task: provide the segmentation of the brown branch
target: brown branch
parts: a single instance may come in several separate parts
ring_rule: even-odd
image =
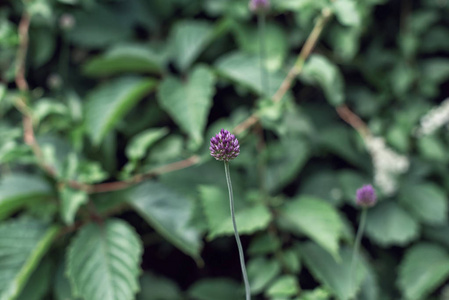
[[[127,188],[131,186],[139,183],[145,180],[156,176],[162,174],[186,168],[196,164],[200,161],[200,156],[194,155],[187,159],[162,166],[153,169],[143,174],[138,174],[134,176],[130,179],[125,181],[118,181],[99,184],[92,186],[89,192],[94,193],[99,193],[115,191]]]
[[[342,119],[356,130],[357,130],[362,137],[366,137],[370,135],[370,132],[367,126],[359,116],[358,116],[354,113],[345,105],[342,105],[338,107],[337,106],[336,110],[341,119]]]
[[[319,39],[326,24],[330,18],[332,14],[329,9],[325,8],[322,12],[314,26],[295,62],[294,66],[290,69],[287,75],[280,86],[276,92],[272,97],[273,102],[279,102],[290,88],[294,80],[301,72],[303,68],[305,62],[310,55]],[[234,133],[238,135],[239,134],[255,124],[260,120],[256,113],[253,114],[234,128]]]
[[[30,16],[25,12],[24,12],[21,19],[18,27],[19,37],[19,45],[17,53],[16,62],[16,73],[15,80],[16,84],[20,91],[24,92],[28,90],[28,84],[25,78],[25,66],[26,58],[28,50],[29,38],[28,34],[30,22]]]

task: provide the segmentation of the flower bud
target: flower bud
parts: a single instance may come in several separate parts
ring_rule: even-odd
[[[356,195],[356,204],[362,207],[371,207],[375,205],[377,200],[376,193],[372,185],[368,184],[363,186],[359,189],[357,190]]]
[[[228,131],[221,128],[221,131],[213,137],[211,138],[210,145],[211,156],[213,156],[216,160],[225,161],[227,162],[235,158],[239,155],[240,151],[240,147],[237,138]]]

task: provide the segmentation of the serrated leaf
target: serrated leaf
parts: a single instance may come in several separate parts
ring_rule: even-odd
[[[313,84],[318,83],[323,90],[329,103],[334,106],[338,106],[344,103],[345,96],[344,91],[344,84],[343,77],[338,67],[332,62],[323,56],[314,54],[307,61],[304,66],[303,71],[300,76],[305,82]]]
[[[253,259],[248,262],[248,278],[250,283],[251,293],[256,294],[264,290],[264,289],[274,278],[280,274],[281,270],[281,266],[277,260],[271,259],[269,260],[263,257],[258,257]]]
[[[82,228],[69,246],[67,258],[67,273],[73,288],[76,295],[81,297],[86,300],[129,300],[134,299],[135,293],[139,290],[138,277],[140,270],[139,266],[143,249],[139,238],[133,229],[125,222],[117,219],[109,220],[102,224],[90,224]]]
[[[65,273],[65,262],[61,262],[58,267],[54,278],[53,294],[55,298],[55,300],[79,300],[79,298],[76,298],[73,294],[72,289],[70,285],[69,279],[67,277]]]
[[[429,294],[449,277],[449,256],[446,250],[438,245],[427,243],[420,243],[408,249],[402,262],[399,268],[399,274],[398,285],[407,300],[413,300],[426,299]]]
[[[130,189],[128,196],[128,201],[145,220],[158,232],[174,245],[187,254],[195,258],[199,258],[199,253],[202,245],[199,231],[191,226],[190,223],[194,207],[192,201],[184,196],[176,193],[167,187],[160,183],[152,181],[148,181]]]
[[[141,132],[132,138],[126,148],[126,152],[128,159],[133,160],[138,160],[143,158],[150,147],[163,137],[168,134],[169,131],[168,128],[152,128]]]
[[[399,194],[399,201],[407,208],[419,219],[425,223],[432,225],[444,224],[447,220],[448,204],[445,192],[438,186],[432,183],[415,183],[403,186]]]
[[[197,300],[221,300],[240,299],[244,296],[239,284],[229,279],[225,278],[216,278],[214,279],[203,279],[193,284],[188,290],[188,294],[192,299]]]
[[[292,296],[298,293],[299,289],[298,282],[295,276],[289,275],[283,275],[274,282],[268,289],[266,293],[266,294],[270,296],[283,297],[287,297]]]
[[[11,174],[2,178],[0,182],[0,220],[4,218],[17,210],[27,204],[31,204],[41,200],[51,195],[52,191],[50,185],[40,177],[35,175],[21,174]]]
[[[217,187],[211,186],[200,186],[200,197],[208,223],[209,231],[208,239],[213,239],[218,236],[231,235],[234,233],[232,221],[230,213],[229,200],[225,191]],[[268,226],[271,220],[271,214],[267,207],[261,204],[234,210],[238,230],[240,234],[250,234],[258,230],[262,230]]]
[[[130,44],[128,45],[118,45],[104,53],[90,60],[83,65],[83,73],[89,76],[98,77],[103,76],[107,76],[129,72],[138,73],[157,73],[161,71],[162,59],[160,55],[155,53],[146,45],[136,45]]]
[[[206,125],[207,119],[212,103],[212,98],[215,92],[215,79],[213,74],[207,67],[199,66],[194,69],[190,74],[188,81],[184,84],[179,80],[173,77],[167,77],[160,85],[158,93],[158,100],[160,104],[170,115],[182,130],[192,138],[196,145],[200,145],[203,140],[203,133]]]
[[[54,226],[50,227],[37,220],[30,219],[9,220],[0,225],[0,300],[13,300],[18,296],[28,279],[39,263],[42,257],[46,252],[50,246],[58,231],[58,227]]]
[[[357,262],[356,275],[351,275],[352,251],[346,247],[341,249],[339,256],[341,257],[341,261],[337,262],[329,253],[317,245],[311,242],[307,242],[301,246],[301,252],[304,262],[314,277],[320,281],[324,285],[328,287],[339,300],[348,300],[352,298],[363,280],[367,271],[363,262],[359,258],[355,261]],[[353,284],[354,277],[356,282]]]
[[[352,0],[339,0],[331,3],[334,10],[336,16],[339,22],[344,25],[349,26],[359,26],[361,22],[361,18],[359,10],[358,10],[356,1]]]
[[[382,246],[400,245],[403,246],[417,238],[420,228],[418,222],[396,203],[391,201],[387,202],[379,203],[368,211],[367,218],[366,231],[367,235],[377,243]]]
[[[282,209],[282,215],[298,229],[320,245],[336,258],[338,257],[338,242],[342,235],[343,231],[343,223],[334,207],[324,200],[310,196],[301,196],[285,204],[285,205]]]
[[[88,200],[88,196],[86,192],[81,190],[77,190],[67,187],[63,187],[60,192],[61,202],[61,206],[60,211],[62,220],[68,225],[72,225],[74,221],[76,213],[81,205],[85,204]]]
[[[97,88],[88,95],[85,110],[85,117],[86,127],[94,143],[98,145],[102,140],[109,130],[111,130],[115,125],[136,103],[155,88],[156,84],[155,80],[133,77],[123,77],[107,83]]]
[[[235,52],[222,57],[217,61],[216,66],[219,75],[232,80],[252,90],[258,94],[270,97],[275,93],[280,86],[285,76],[279,72],[274,73],[268,72],[269,89],[268,93],[265,86],[262,87],[260,67],[260,62],[258,56],[245,54],[239,52]]]
[[[190,66],[206,47],[212,39],[214,30],[212,25],[207,22],[201,21],[188,20],[178,22],[174,27],[170,43],[172,48],[175,61],[178,67],[183,71],[189,68]]]

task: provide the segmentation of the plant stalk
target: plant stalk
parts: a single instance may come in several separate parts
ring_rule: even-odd
[[[236,223],[235,218],[234,205],[232,185],[231,180],[229,168],[229,162],[225,161],[224,163],[227,183],[229,195],[231,216],[233,225],[234,233],[238,248],[241,268],[245,286],[246,300],[251,300],[250,289],[249,281],[248,280],[244,257],[243,250],[238,232]]]
[[[363,208],[361,215],[360,223],[358,229],[356,236],[356,238],[353,250],[350,274],[351,289],[354,290],[355,281],[357,280],[356,271],[356,257],[359,252],[359,250],[364,229],[366,221],[367,212],[367,208]],[[356,297],[356,290],[353,299],[357,298]]]

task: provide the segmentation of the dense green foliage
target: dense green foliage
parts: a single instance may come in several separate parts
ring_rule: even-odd
[[[445,0],[390,1],[386,0],[273,0],[266,17],[264,58],[262,64],[269,80],[262,80],[257,16],[249,10],[247,0],[10,0],[0,9],[0,300],[24,299],[87,300],[243,300],[244,292],[231,220],[223,164],[209,156],[209,139],[223,127],[238,135],[242,152],[230,165],[236,203],[236,217],[244,246],[253,299],[290,300],[360,300],[443,300],[449,296],[449,222],[448,217],[449,163],[449,109],[446,101],[437,109],[449,91],[449,2]],[[355,206],[355,190],[365,183],[374,183],[380,201],[368,211],[365,235],[357,261],[356,276],[351,276],[351,251],[361,210]],[[279,88],[289,72],[293,75],[290,89]]]

